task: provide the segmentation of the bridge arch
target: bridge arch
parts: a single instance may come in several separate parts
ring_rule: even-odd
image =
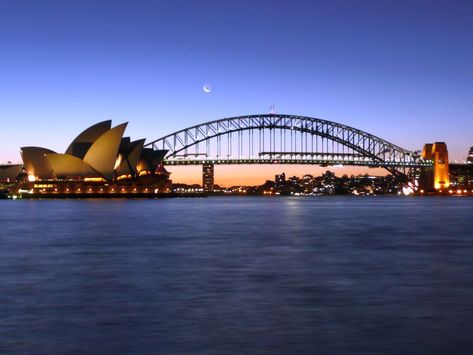
[[[211,162],[218,164],[231,164],[254,163],[324,164],[331,165],[335,164],[377,166],[384,167],[392,173],[404,173],[413,168],[429,165],[429,163],[422,160],[418,153],[407,150],[369,133],[346,125],[322,119],[303,116],[280,114],[262,114],[225,118],[207,122],[177,131],[147,144],[155,149],[168,150],[164,163],[177,165],[184,164],[199,164]]]

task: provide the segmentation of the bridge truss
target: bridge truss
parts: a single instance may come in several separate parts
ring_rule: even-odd
[[[417,168],[432,166],[432,162],[422,160],[418,153],[409,151],[373,135],[358,129],[331,121],[301,116],[278,114],[263,114],[226,118],[196,125],[171,134],[147,144],[155,149],[168,150],[164,162],[167,165],[234,164],[312,164],[325,166],[334,165],[344,165],[382,167],[394,174],[408,174]]]

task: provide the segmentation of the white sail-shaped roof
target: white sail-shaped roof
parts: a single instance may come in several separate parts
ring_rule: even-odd
[[[14,181],[19,174],[23,167],[23,165],[18,164],[16,165],[0,165],[0,182],[8,181],[10,182]]]
[[[45,155],[51,153],[56,153],[51,150],[46,148],[29,146],[30,147],[21,147],[20,150],[25,169],[28,176],[33,176],[39,179],[49,179],[54,177],[52,171],[52,169]]]
[[[106,120],[98,123],[88,128],[78,135],[72,142],[67,149],[65,153],[76,156],[80,158],[83,158],[90,147],[98,138],[111,129],[112,120]]]
[[[130,174],[135,175],[137,172],[137,167],[141,154],[144,145],[145,139],[138,140],[128,143],[128,147],[129,149],[125,152],[126,156],[122,156],[120,163],[116,171],[118,175],[123,175]]]
[[[94,141],[94,142],[87,152],[83,160],[101,174],[105,179],[110,180],[114,177],[114,169],[118,154],[118,152],[122,137],[127,126],[126,122],[109,130]]]
[[[48,161],[57,178],[74,178],[78,177],[82,178],[86,178],[102,177],[100,173],[95,170],[88,164],[79,158],[72,155],[66,154],[55,153],[53,154],[46,154],[46,158]]]

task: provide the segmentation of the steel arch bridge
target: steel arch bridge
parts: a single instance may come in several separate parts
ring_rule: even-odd
[[[165,136],[147,144],[157,150],[167,150],[164,161],[164,165],[238,164],[312,164],[325,166],[334,165],[347,165],[377,167],[382,167],[394,174],[402,174],[406,175],[415,169],[432,165],[432,161],[424,161],[417,152],[409,151],[378,137],[358,129],[338,123],[317,118],[282,114],[262,114],[225,118],[193,126]]]

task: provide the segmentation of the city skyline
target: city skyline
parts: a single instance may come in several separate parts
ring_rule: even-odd
[[[469,18],[473,5],[465,1],[448,2],[402,1],[394,3],[367,1],[356,4],[345,1],[284,3],[280,1],[244,2],[233,4],[210,1],[196,3],[183,1],[171,4],[142,1],[138,6],[119,1],[68,3],[53,1],[37,2],[0,4],[1,53],[0,118],[3,133],[0,145],[0,161],[20,161],[19,147],[26,145],[47,146],[56,151],[63,151],[78,129],[98,121],[112,119],[117,122],[132,121],[131,136],[145,137],[150,141],[186,127],[224,117],[268,112],[273,104],[277,112],[317,117],[359,128],[410,150],[419,150],[427,142],[446,141],[452,162],[464,160],[471,145],[473,77],[473,47],[470,40],[473,28]],[[263,176],[272,176],[280,168],[276,166],[250,167],[240,183],[261,182]],[[192,168],[169,168],[177,182],[200,181],[200,171],[195,175]],[[238,183],[232,180],[238,167],[216,167],[216,182]],[[291,167],[294,175],[314,172],[325,168]],[[202,90],[207,83],[210,93]]]

